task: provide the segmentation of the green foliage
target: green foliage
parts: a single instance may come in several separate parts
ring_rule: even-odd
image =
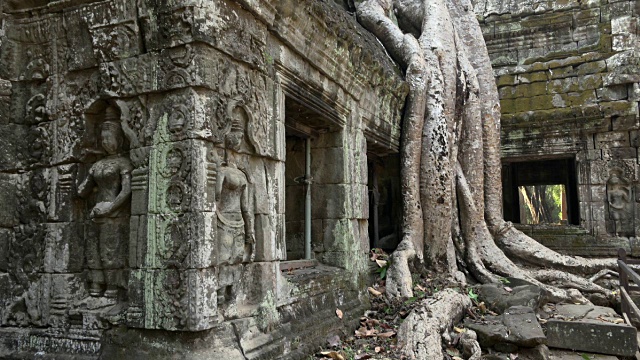
[[[581,357],[585,360],[591,360],[591,359],[588,355],[584,354],[581,354]]]
[[[353,348],[349,347],[344,347],[343,350],[345,356],[345,360],[351,360],[355,359],[356,352]]]
[[[509,284],[510,282],[507,278],[501,277],[498,278],[498,279],[501,283],[505,284]]]
[[[474,293],[472,288],[469,288],[468,293],[469,298],[474,302],[478,300],[478,295]]]
[[[388,259],[385,265],[386,266],[381,267],[376,270],[379,274],[379,278],[382,280],[386,278],[387,271],[391,264],[391,259]]]

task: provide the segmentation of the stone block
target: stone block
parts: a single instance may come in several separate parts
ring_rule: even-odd
[[[84,279],[78,274],[50,274],[51,281],[49,321],[50,326],[61,328],[69,325],[69,310],[73,308],[76,302],[88,297],[85,288]]]
[[[575,69],[577,75],[579,76],[598,73],[605,72],[607,68],[606,63],[603,59],[599,61],[596,61],[582,64],[577,66]]]
[[[637,107],[633,106],[632,102],[624,101],[613,101],[609,102],[600,102],[600,106],[604,117],[622,116],[629,115],[635,115],[637,112]]]
[[[0,272],[7,272],[9,267],[9,261],[10,247],[13,240],[13,229],[0,228]]]
[[[590,200],[595,203],[605,203],[606,195],[606,185],[592,185],[587,187],[591,188],[590,189],[590,194],[591,196]]]
[[[627,84],[621,84],[602,88],[600,89],[596,89],[597,94],[599,99],[607,101],[611,101],[622,100],[627,99],[628,95],[628,88]]]
[[[85,124],[80,124],[81,119],[75,118],[64,118],[53,121],[53,129],[56,138],[55,147],[51,151],[51,163],[53,164],[77,162],[83,157],[83,153],[86,149],[86,143],[82,133],[78,129],[85,126]]]
[[[628,115],[624,116],[613,116],[611,120],[612,124],[612,131],[621,131],[633,129],[637,129],[640,127],[640,123],[638,122],[638,118],[634,115]]]
[[[623,159],[637,159],[637,148],[633,147],[620,147],[616,148],[602,149],[602,157],[604,160]]]
[[[92,41],[94,55],[98,62],[103,63],[133,57],[140,54],[142,49],[140,29],[138,27],[138,22],[132,19],[122,22],[113,21],[105,25],[94,26],[89,29]]]
[[[616,132],[609,132],[597,133],[595,136],[595,140],[597,148],[602,148],[604,149],[609,148],[626,147],[630,146],[629,132],[624,132],[618,131]]]
[[[11,115],[11,100],[10,96],[0,96],[0,125],[7,125],[12,122],[13,122],[13,119]]]
[[[85,253],[85,240],[83,236],[83,228],[81,223],[47,223],[46,228],[44,259],[44,271],[50,273],[58,273],[81,272],[84,264],[84,256],[80,255]],[[95,241],[95,239],[87,239],[87,241]]]
[[[274,190],[269,187],[269,183],[267,179],[267,172],[264,159],[253,157],[248,158],[248,164],[247,168],[250,169],[251,184],[253,196],[254,212],[257,214],[269,214],[273,212],[273,204],[271,200],[274,196]]]
[[[212,151],[211,144],[200,140],[186,140],[174,142],[161,142],[155,146],[150,155],[149,178],[149,189],[150,197],[147,212],[156,214],[165,213],[172,213],[177,214],[187,212],[210,212],[215,210],[215,185],[222,169],[217,167],[208,154]],[[246,174],[236,168],[236,172]],[[245,181],[249,181],[244,174]]]
[[[327,148],[312,149],[311,158],[312,165],[311,170],[311,175],[315,184],[342,184],[347,183],[350,176],[347,159],[350,155],[348,151],[345,148],[335,147]]]
[[[159,61],[157,53],[148,52],[135,57],[99,64],[100,77],[104,87],[101,88],[102,96],[109,97],[121,97],[125,98],[149,93],[159,89],[157,81],[159,69]]]
[[[131,176],[131,215],[143,215],[148,213],[149,209],[148,201],[149,199],[149,180],[148,167],[137,168],[132,171]]]
[[[600,149],[596,149],[594,150],[587,150],[586,153],[585,160],[602,160],[602,150]]]
[[[541,305],[542,297],[542,293],[540,288],[534,285],[517,285],[518,283],[514,281],[513,285],[510,281],[508,285],[490,284],[481,285],[477,291],[480,299],[485,302],[489,309],[493,309],[500,313],[504,312],[509,308],[513,306],[527,306],[533,309],[537,309]],[[508,291],[503,288],[506,286],[512,287],[512,291]]]
[[[87,21],[82,15],[82,12],[77,10],[73,11],[67,11],[62,14],[66,25],[65,30],[66,40],[68,47],[75,50],[68,52],[67,61],[67,66],[70,71],[92,68],[98,65],[97,60],[94,54],[91,35]]]
[[[255,219],[256,242],[255,261],[264,261],[285,260],[286,258],[281,252],[282,247],[278,247],[278,240],[276,237],[276,227],[278,223],[277,219],[282,217],[282,215],[278,215],[256,214]],[[315,235],[315,231],[312,233]]]
[[[349,211],[350,202],[349,201],[351,186],[349,185],[332,184],[330,185],[315,185],[312,194],[312,213],[314,218],[329,218],[336,219],[345,218]]]
[[[615,324],[603,322],[595,323],[589,323],[581,321],[566,321],[550,319],[546,324],[548,346],[563,349],[570,349],[576,351],[584,351],[623,356],[634,356],[637,350],[636,329],[628,325]]]
[[[129,299],[130,307],[127,314],[127,322],[129,326],[148,329],[180,330],[185,331],[199,331],[212,328],[218,321],[216,292],[217,286],[217,278],[214,269],[202,269],[180,270],[175,269],[153,270],[133,270],[129,279]]]
[[[16,170],[18,169],[26,167],[21,158],[18,154],[18,150],[26,147],[26,139],[29,128],[23,125],[8,124],[6,125],[0,125],[0,137],[5,140],[0,143],[0,171]]]
[[[504,344],[511,344],[524,347],[534,347],[540,345],[546,344],[547,340],[536,318],[535,314],[531,308],[524,306],[516,306],[508,308],[502,316],[485,316],[485,321],[481,323],[475,323],[470,319],[465,319],[465,326],[477,332],[479,344],[484,347],[498,346]]]
[[[549,74],[550,78],[553,79],[558,79],[570,77],[575,77],[576,73],[573,66],[565,66],[567,67],[562,67],[558,68],[550,69]]]
[[[135,254],[130,253],[129,258],[135,258],[138,264],[142,261],[140,267],[150,269],[174,268],[181,269],[197,269],[209,267],[222,261],[229,261],[221,253],[224,247],[219,238],[222,230],[218,230],[216,214],[205,212],[201,213],[175,214],[151,214],[146,217],[146,235],[144,231],[144,216],[139,216],[137,232],[132,229],[132,238],[136,233],[138,239]],[[244,246],[244,239],[234,238],[231,244],[225,244],[232,247],[233,255],[242,257],[242,250]]]
[[[629,133],[630,145],[634,147],[640,147],[640,132],[637,130],[631,130]]]
[[[328,219],[323,221],[324,231],[324,246],[325,252],[355,252],[360,250],[360,228],[357,220],[341,219]]]
[[[0,227],[12,227],[18,224],[17,208],[18,204],[17,192],[18,180],[18,176],[14,174],[10,174],[0,173],[0,203],[3,204],[0,208]]]
[[[241,285],[242,287],[238,294],[238,304],[241,307],[254,308],[247,310],[252,311],[257,310],[257,306],[261,303],[271,294],[272,295],[276,288],[277,276],[280,270],[277,262],[255,262],[242,265]],[[256,314],[244,313],[239,315],[249,316]]]

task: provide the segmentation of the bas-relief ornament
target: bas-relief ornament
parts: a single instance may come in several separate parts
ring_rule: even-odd
[[[186,87],[190,85],[194,82],[196,76],[196,72],[194,64],[195,52],[190,44],[183,45],[184,46],[163,50],[161,54],[161,66],[163,73],[161,80],[162,88],[166,89],[170,89]]]
[[[188,43],[192,41],[193,11],[193,7],[185,7],[176,9],[166,12],[157,12],[161,8],[155,7],[146,10],[153,15],[149,17],[144,17],[142,20],[143,33],[145,37],[145,42],[150,49],[157,49],[173,47],[177,45]]]
[[[612,170],[606,186],[608,215],[608,221],[610,225],[608,229],[612,235],[626,237],[634,235],[634,209],[632,187],[629,181],[623,177],[621,170]]]
[[[44,53],[40,51],[32,50],[28,50],[26,54],[26,65],[23,69],[19,76],[19,80],[44,80],[48,78],[50,74],[50,66],[48,62]],[[44,47],[45,45],[41,45]]]
[[[132,21],[125,23],[98,27],[91,29],[93,48],[96,56],[100,62],[106,62],[118,60],[134,56],[140,52],[139,36],[136,22]]]
[[[86,176],[78,186],[78,195],[84,198],[89,197],[93,192],[91,209],[87,216],[90,221],[86,222],[85,229],[87,264],[90,270],[89,285],[89,292],[92,297],[104,297],[116,300],[124,298],[124,288],[126,287],[128,248],[132,164],[129,159],[123,155],[122,150],[124,138],[121,127],[119,110],[112,105],[105,108],[104,121],[100,123],[99,140],[103,153],[101,158],[91,165]]]
[[[29,125],[33,125],[48,120],[47,115],[46,108],[46,104],[47,100],[45,95],[40,93],[35,95],[28,100],[26,105],[25,114],[25,124]]]
[[[3,318],[0,321],[3,325],[24,326],[35,325],[40,326],[45,325],[43,319],[47,298],[43,291],[46,291],[46,285],[42,279],[44,244],[46,232],[43,224],[32,223],[18,226],[14,228],[15,234],[8,257],[8,271],[13,281],[13,298],[6,306]]]

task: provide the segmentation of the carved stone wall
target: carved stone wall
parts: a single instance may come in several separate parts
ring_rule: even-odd
[[[639,205],[636,188],[638,184],[638,143],[640,87],[637,21],[639,12],[637,1],[550,1],[509,0],[505,1],[479,1],[474,5],[479,16],[495,72],[502,104],[502,153],[504,163],[569,157],[576,160],[580,226],[547,227],[543,226],[523,227],[535,238],[553,248],[583,255],[614,254],[619,245],[637,254],[640,223]],[[611,184],[613,174],[617,174],[616,185]]]
[[[65,1],[5,1],[0,24],[0,209],[0,356],[30,356],[38,352],[114,358],[157,358],[169,354],[186,358],[300,358],[345,325],[354,326],[366,303],[364,284],[368,247],[367,151],[381,155],[398,152],[400,117],[408,87],[377,41],[337,4],[312,1],[157,1],[153,0]],[[286,270],[285,212],[286,122],[294,116],[299,124],[313,129],[313,236],[312,269]],[[286,101],[293,100],[313,119],[292,112]],[[344,319],[335,318],[335,308],[343,309]]]

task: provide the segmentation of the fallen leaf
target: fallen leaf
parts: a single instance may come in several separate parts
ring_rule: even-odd
[[[389,338],[395,335],[396,333],[393,331],[388,331],[383,333],[377,334],[378,337],[385,338]]]
[[[371,287],[368,287],[368,290],[370,294],[377,297],[382,295],[382,293]]]
[[[380,268],[382,268],[386,266],[387,265],[387,261],[386,260],[382,260],[376,259],[375,261]]]
[[[509,354],[509,356],[510,360],[514,360],[518,359],[518,354],[514,354],[513,353]]]
[[[328,357],[335,360],[345,360],[343,356],[339,353],[335,351],[325,351],[319,353],[325,357]]]
[[[454,327],[454,331],[457,333],[462,333],[466,331],[466,329],[462,328]]]
[[[380,353],[382,351],[382,347],[378,346],[376,346],[374,350],[376,353]]]
[[[503,287],[505,291],[510,292],[514,291],[513,290],[512,288],[508,287],[504,286],[506,287]]]
[[[338,307],[335,312],[338,318],[341,319],[343,318],[343,313]]]
[[[617,324],[624,323],[624,319],[616,319],[612,322],[615,324]]]
[[[454,356],[453,355],[452,360],[464,360],[464,359],[458,356]]]

